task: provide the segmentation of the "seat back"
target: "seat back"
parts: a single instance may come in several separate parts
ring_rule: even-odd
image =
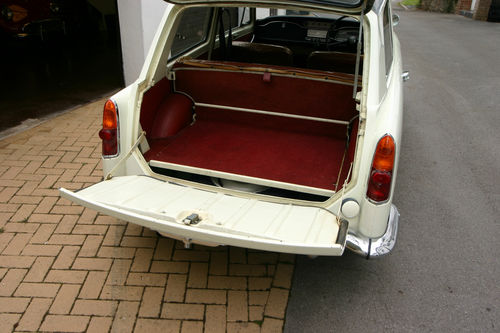
[[[240,41],[233,41],[231,49],[231,60],[236,62],[253,63],[271,65],[292,66],[293,62],[293,52],[288,48],[283,46],[267,44],[255,43]]]
[[[350,53],[339,52],[331,51],[313,51],[309,56],[307,60],[307,68],[335,72],[340,72],[345,73],[354,74],[355,70],[356,60],[356,54]],[[360,61],[360,67],[359,72],[362,73],[362,62],[363,56],[361,56]]]

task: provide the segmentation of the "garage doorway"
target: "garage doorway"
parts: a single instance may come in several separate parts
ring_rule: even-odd
[[[123,86],[123,70],[116,0],[41,0],[37,1],[15,0],[0,0],[0,41],[2,46],[0,56],[0,134],[14,127],[35,122],[51,115],[111,94]]]

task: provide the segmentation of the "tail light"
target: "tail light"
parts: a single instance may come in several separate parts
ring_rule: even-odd
[[[369,180],[367,194],[368,198],[375,202],[382,202],[388,199],[390,194],[394,164],[395,154],[395,145],[394,140],[391,135],[386,134],[378,142],[372,164]]]
[[[118,123],[118,110],[116,104],[112,100],[108,100],[105,104],[103,112],[103,128],[99,132],[99,136],[102,140],[102,153],[103,157],[113,157],[119,154],[118,138],[119,136]]]

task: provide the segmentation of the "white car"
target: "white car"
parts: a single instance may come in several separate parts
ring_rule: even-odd
[[[399,40],[392,30],[398,16],[392,14],[389,0],[286,0],[278,1],[168,0],[172,4],[167,8],[139,78],[105,103],[101,136],[102,142],[104,181],[77,192],[60,189],[62,196],[89,208],[157,231],[163,235],[181,240],[186,244],[227,245],[297,254],[339,256],[347,248],[367,258],[382,256],[394,248],[400,215],[392,203],[401,144],[402,114],[402,83],[408,74],[402,72]]]

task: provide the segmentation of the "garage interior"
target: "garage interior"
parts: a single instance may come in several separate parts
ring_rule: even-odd
[[[16,126],[26,126],[51,114],[61,112],[111,94],[124,86],[118,15],[116,0],[65,0],[53,1],[45,0],[34,2],[22,0],[0,0],[1,11],[0,24],[0,40],[2,47],[0,55],[0,137]],[[16,20],[20,22],[19,27],[14,27]]]

